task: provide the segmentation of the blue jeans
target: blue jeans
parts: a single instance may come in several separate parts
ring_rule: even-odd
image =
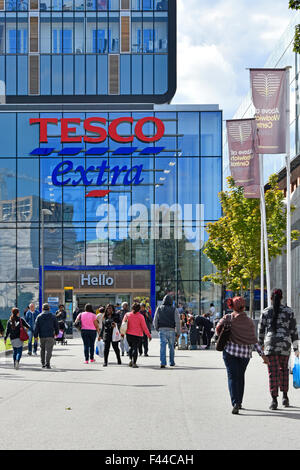
[[[14,362],[16,361],[20,361],[22,354],[23,348],[22,346],[17,348],[15,346],[13,349],[13,358]]]
[[[32,341],[34,338],[33,331],[29,330],[28,329],[28,333],[27,331],[29,337],[28,342],[28,352],[31,353],[32,351]],[[38,344],[36,340],[34,340],[34,343],[33,348],[35,354],[37,351]]]
[[[226,351],[223,351],[223,357],[225,365],[227,370],[229,391],[231,399],[232,405],[233,406],[242,404],[244,392],[245,380],[245,373],[250,359],[236,357],[227,353]]]
[[[175,365],[175,348],[174,350],[175,342],[175,331],[173,330],[162,329],[159,331],[160,339],[160,359],[161,365],[167,365],[166,354],[166,347],[168,343],[169,351],[170,365]]]
[[[185,344],[187,347],[188,341],[188,334],[186,333],[181,333],[178,341],[180,347],[182,342],[182,337],[186,338],[185,339]]]

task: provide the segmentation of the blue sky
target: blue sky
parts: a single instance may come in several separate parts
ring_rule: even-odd
[[[224,111],[224,118],[231,118],[249,89],[249,74],[246,67],[262,67],[295,13],[288,9],[288,0],[178,0],[178,87],[173,103],[218,104]]]

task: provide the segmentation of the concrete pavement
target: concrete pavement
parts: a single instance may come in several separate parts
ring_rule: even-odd
[[[291,408],[283,409],[280,402],[278,411],[268,411],[270,401],[266,366],[255,352],[247,370],[244,404],[246,409],[236,416],[231,414],[231,407],[227,385],[227,379],[221,353],[214,351],[176,351],[176,368],[159,369],[159,340],[154,338],[150,345],[149,357],[139,357],[139,369],[128,368],[128,357],[123,358],[124,365],[117,365],[115,355],[111,349],[108,368],[102,368],[103,359],[97,358],[97,363],[85,365],[81,337],[68,340],[68,346],[55,345],[51,371],[41,369],[39,357],[29,357],[25,351],[18,371],[13,370],[11,357],[0,357],[0,414],[1,418],[0,439],[2,449],[22,449],[61,449],[154,450],[267,449],[300,449],[300,390],[293,389],[291,375],[290,398]]]

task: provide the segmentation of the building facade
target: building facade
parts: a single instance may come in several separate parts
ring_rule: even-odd
[[[96,306],[100,304],[130,302],[135,298],[148,299],[153,311],[166,293],[171,293],[176,301],[197,313],[208,309],[212,301],[219,309],[221,298],[219,289],[200,280],[214,268],[202,252],[206,223],[217,220],[221,214],[218,193],[222,188],[222,112],[217,105],[200,105],[178,106],[167,104],[175,92],[176,76],[169,40],[161,36],[163,28],[168,37],[176,37],[176,23],[173,18],[176,2],[158,1],[109,1],[62,3],[48,3],[38,4],[39,20],[39,94],[33,95],[28,87],[30,54],[4,53],[2,58],[7,65],[11,56],[18,63],[20,55],[27,63],[22,76],[27,83],[23,95],[14,90],[0,106],[0,252],[3,261],[0,265],[0,316],[6,318],[15,303],[22,310],[31,302],[49,301],[53,310],[60,302],[68,304],[69,312],[89,300]],[[120,63],[117,94],[110,94],[109,80],[102,96],[96,85],[90,95],[85,87],[76,92],[76,60],[85,60],[80,72],[86,73],[88,60],[109,62],[116,52]],[[25,15],[30,24],[32,6],[19,3],[11,10],[0,0],[5,9],[6,43],[15,36],[8,32],[10,15]],[[122,27],[123,16],[130,19],[130,52],[111,50],[112,44],[121,49],[125,43]],[[84,47],[79,54],[74,44],[79,14],[84,18]],[[58,73],[60,82],[72,87],[72,94],[54,91],[53,73]],[[102,83],[111,76],[96,69],[88,78]],[[107,36],[102,37],[102,26],[88,27],[89,22],[100,22],[105,15]],[[119,25],[118,41],[113,42],[110,18]],[[62,69],[53,66],[54,60],[70,60],[73,64]],[[41,44],[46,40],[53,48],[55,36],[57,49],[43,52]],[[60,7],[63,26],[61,30],[53,26]],[[122,74],[122,64],[128,59],[132,68],[128,76]],[[64,33],[64,19],[67,12],[72,20],[65,22],[73,33]],[[6,91],[11,86],[7,82],[11,66],[6,67]],[[74,49],[66,51],[65,47],[71,37]],[[163,77],[164,86],[155,88],[159,76]],[[133,86],[133,80],[139,80],[141,94]],[[17,50],[23,36],[16,33]],[[91,39],[96,41],[96,49],[91,51]],[[143,23],[134,31],[138,17]],[[45,25],[51,22],[51,35]],[[16,65],[18,77],[23,73]],[[149,79],[152,87],[144,86]],[[49,61],[43,70],[41,63]],[[46,83],[52,83],[45,93]]]

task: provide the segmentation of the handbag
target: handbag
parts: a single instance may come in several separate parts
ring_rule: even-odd
[[[100,357],[104,357],[104,343],[102,339],[98,341],[97,340],[96,347],[96,354],[100,356]]]
[[[74,324],[74,325],[76,328],[77,329],[80,331],[82,327],[81,319],[81,315],[79,315],[77,319]]]
[[[231,325],[232,317],[230,314],[230,319],[226,319],[224,323],[223,327],[217,339],[216,344],[216,350],[218,351],[222,351],[224,350],[226,345],[230,338],[231,332]]]
[[[28,340],[29,338],[29,337],[26,331],[23,327],[21,317],[20,320],[20,340],[23,342]]]
[[[297,357],[295,357],[295,360],[293,370],[293,386],[294,388],[299,389],[300,387],[300,359]]]

